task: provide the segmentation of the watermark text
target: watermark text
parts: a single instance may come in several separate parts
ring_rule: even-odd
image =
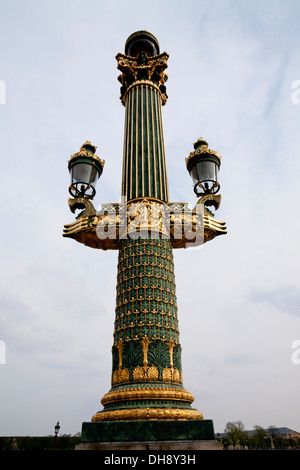
[[[0,340],[0,365],[5,365],[6,363],[6,346],[4,341],[2,340]]]
[[[293,92],[291,97],[292,103],[298,105],[300,102],[300,80],[296,80],[292,82],[292,89],[295,89],[295,91]]]
[[[291,359],[293,364],[295,365],[299,365],[300,363],[300,340],[294,340],[291,346],[295,351],[292,354]]]
[[[2,80],[0,80],[0,104],[6,104],[6,85],[4,81]]]
[[[197,204],[192,212],[188,207],[189,206],[175,203],[173,204],[151,202],[144,200],[132,203],[127,207],[126,203],[122,202],[117,206],[113,205],[107,206],[96,212],[99,220],[96,230],[97,235],[100,240],[130,239],[135,240],[139,238],[146,239],[149,237],[154,238],[161,234],[163,238],[177,240],[184,240],[186,245],[192,246],[203,243],[204,239],[204,204]]]

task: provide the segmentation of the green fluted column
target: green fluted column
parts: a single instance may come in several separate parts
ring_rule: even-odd
[[[142,83],[131,87],[127,94],[126,101],[124,140],[123,173],[122,184],[122,194],[128,200],[143,197],[155,198],[167,202],[169,198],[166,164],[164,139],[162,119],[162,106],[160,93],[158,89],[149,83]]]

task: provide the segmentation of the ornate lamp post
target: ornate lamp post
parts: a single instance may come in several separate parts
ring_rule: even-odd
[[[71,180],[69,205],[73,213],[77,207],[84,209],[75,222],[65,226],[63,235],[93,248],[119,250],[114,332],[113,336],[111,389],[102,398],[103,409],[95,413],[90,423],[83,423],[82,436],[83,442],[153,441],[186,439],[191,440],[214,440],[212,421],[203,419],[202,413],[192,407],[193,397],[183,386],[176,292],[173,257],[173,249],[202,244],[226,232],[225,223],[217,221],[207,206],[219,207],[221,196],[215,195],[220,188],[217,178],[221,160],[217,153],[208,149],[208,144],[201,138],[194,146],[194,150],[186,160],[187,168],[193,179],[195,193],[200,198],[192,211],[184,203],[170,203],[169,196],[162,120],[162,106],[166,104],[167,98],[165,83],[168,53],[160,53],[159,43],[151,33],[140,31],[131,35],[125,43],[125,54],[118,53],[116,57],[121,74],[118,78],[121,84],[121,101],[125,108],[124,146],[122,180],[122,203],[102,205],[102,211],[96,211],[91,201],[95,194],[95,181],[102,173],[104,162],[95,156],[95,147],[89,142],[84,143],[78,154],[72,155],[69,165]]]
[[[59,429],[60,431],[60,426],[58,421],[57,424],[55,426],[55,430],[54,441],[53,448],[55,451],[56,447],[57,440]]]

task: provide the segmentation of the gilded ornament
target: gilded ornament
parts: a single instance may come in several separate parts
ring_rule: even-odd
[[[120,382],[125,382],[129,381],[129,370],[127,369],[123,369],[121,370],[120,371]]]
[[[119,53],[116,57],[118,64],[118,69],[123,73],[117,78],[122,85],[120,98],[124,107],[126,102],[126,98],[129,90],[134,86],[149,86],[155,88],[158,92],[161,98],[162,104],[163,106],[167,100],[167,96],[165,88],[165,83],[168,78],[164,71],[167,67],[168,54],[164,52],[164,53],[158,55],[150,58],[145,54],[141,55],[138,57],[132,57]],[[158,80],[158,84],[154,83],[152,80],[154,73]],[[145,73],[147,77],[146,80]]]
[[[139,389],[135,388],[135,389],[124,390],[114,391],[108,392],[101,400],[102,406],[110,403],[131,400],[146,400],[144,399],[163,400],[184,401],[190,404],[194,401],[193,395],[189,392],[185,390],[178,390],[169,388],[165,389],[155,388],[145,388]]]
[[[182,378],[180,373],[178,369],[172,368],[164,368],[162,372],[162,377],[164,382],[169,382],[182,383]]]
[[[172,374],[171,369],[167,368],[163,369],[162,375],[163,381],[167,382],[171,382],[172,380]]]
[[[159,377],[159,372],[157,368],[158,367],[153,366],[147,367],[149,366],[137,366],[133,371],[133,380],[140,381],[157,381]]]
[[[124,409],[113,411],[102,411],[95,414],[92,418],[91,422],[104,421],[133,420],[143,420],[147,419],[158,420],[162,419],[177,420],[187,420],[192,419],[203,420],[203,414],[196,410],[177,409],[173,409],[145,408],[138,409]]]
[[[145,369],[143,367],[139,366],[133,370],[133,380],[136,381],[141,381],[146,380],[146,378]]]
[[[147,380],[152,381],[157,381],[159,377],[159,373],[157,367],[153,366],[151,366],[147,368]]]
[[[73,154],[70,158],[69,162],[70,164],[71,160],[77,157],[88,157],[98,161],[100,164],[102,168],[103,168],[105,164],[105,160],[101,160],[95,153],[92,153],[95,152],[97,148],[96,146],[92,145],[90,141],[86,141],[77,153]],[[88,147],[92,147],[90,148],[94,151],[93,152],[88,151]]]
[[[112,385],[115,385],[119,383],[128,382],[130,378],[130,373],[128,369],[119,369],[115,371],[114,371],[112,375]]]

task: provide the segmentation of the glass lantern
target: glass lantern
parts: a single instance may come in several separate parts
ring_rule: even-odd
[[[55,427],[55,436],[57,436],[60,429],[60,426],[58,421]]]
[[[218,180],[218,174],[221,162],[220,156],[215,151],[208,149],[208,145],[206,141],[201,138],[194,145],[194,150],[186,160],[187,168],[193,181],[195,194],[199,197],[209,194],[215,194],[219,191],[220,187]]]
[[[96,149],[90,142],[86,142],[81,148],[79,152],[73,155],[70,160],[68,165],[71,178],[71,183],[69,189],[70,194],[74,197],[83,197],[92,200],[96,193],[95,186],[103,171],[104,161],[100,160],[95,153]]]

